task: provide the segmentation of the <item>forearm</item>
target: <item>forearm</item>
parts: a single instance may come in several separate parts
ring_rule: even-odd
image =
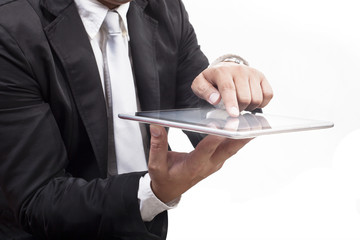
[[[149,235],[149,231],[146,227],[141,218],[137,198],[137,186],[139,179],[143,173],[137,173],[135,174],[127,174],[115,176],[107,179],[96,179],[89,182],[82,179],[67,177],[57,177],[52,180],[25,201],[20,210],[19,214],[22,226],[28,231],[35,235],[48,239],[77,239],[81,238],[92,239],[106,239],[113,235],[130,235],[136,238],[144,237]]]

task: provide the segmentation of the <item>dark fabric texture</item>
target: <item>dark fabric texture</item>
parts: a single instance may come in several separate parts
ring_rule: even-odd
[[[107,178],[107,132],[106,107],[96,62],[84,27],[72,0],[0,0],[0,200],[0,239],[148,239],[165,239],[167,231],[167,212],[161,213],[152,222],[144,223],[140,215],[137,195],[139,178],[146,172],[124,174]],[[129,7],[128,20],[134,70],[141,108],[146,110],[193,107],[201,103],[191,90],[191,82],[209,63],[199,48],[195,34],[181,0],[134,0]],[[190,133],[190,137],[195,146],[201,137]]]

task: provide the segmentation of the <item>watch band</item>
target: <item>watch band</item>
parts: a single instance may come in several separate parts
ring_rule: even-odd
[[[238,55],[232,54],[228,54],[221,56],[215,60],[215,61],[211,63],[209,67],[211,67],[221,62],[233,62],[239,64],[243,64],[249,66],[249,63],[243,58]]]

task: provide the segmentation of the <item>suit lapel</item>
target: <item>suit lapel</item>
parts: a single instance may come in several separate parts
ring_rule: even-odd
[[[148,3],[148,0],[134,0],[130,5],[129,11],[127,15],[130,39],[131,52],[139,100],[142,110],[149,110],[160,109],[160,93],[159,78],[157,69],[156,50],[156,38],[158,29],[158,25],[157,21],[146,14],[144,10]]]
[[[75,102],[91,142],[102,176],[106,176],[107,170],[107,127],[106,106],[103,94],[101,83],[96,63],[91,46],[75,5],[72,0],[61,0],[47,1],[43,0],[42,5],[51,15],[55,16],[55,20],[45,27],[45,32],[51,45],[58,56],[64,67]],[[147,0],[136,0],[131,2],[128,14],[128,19],[131,51],[137,88],[139,98],[142,110],[160,109],[160,92],[159,79],[156,62],[156,39],[158,22],[143,12],[148,3]]]
[[[75,102],[91,142],[102,176],[106,176],[107,152],[107,126],[106,107],[100,79],[96,63],[89,40],[77,11],[75,4],[70,2],[63,11],[59,4],[65,5],[66,0],[50,6],[45,6],[49,12],[56,16],[60,11],[55,20],[45,27],[45,32],[51,45],[58,56],[64,67]]]

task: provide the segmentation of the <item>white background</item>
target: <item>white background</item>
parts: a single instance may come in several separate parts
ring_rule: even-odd
[[[333,129],[259,137],[249,144],[228,161],[220,171],[197,185],[184,195],[178,208],[169,212],[169,240],[254,239],[360,239],[360,94],[360,9],[358,1],[344,0],[340,1],[311,0],[295,1],[275,0],[271,1],[261,0],[184,0],[191,20],[196,30],[201,47],[211,61],[224,53],[236,53],[247,59],[252,66],[260,70],[266,75],[274,90],[275,96],[270,105],[265,108],[266,112],[292,115],[333,121],[336,125]],[[170,140],[173,150],[182,151],[192,151],[191,146],[184,135],[177,130],[170,130]]]

